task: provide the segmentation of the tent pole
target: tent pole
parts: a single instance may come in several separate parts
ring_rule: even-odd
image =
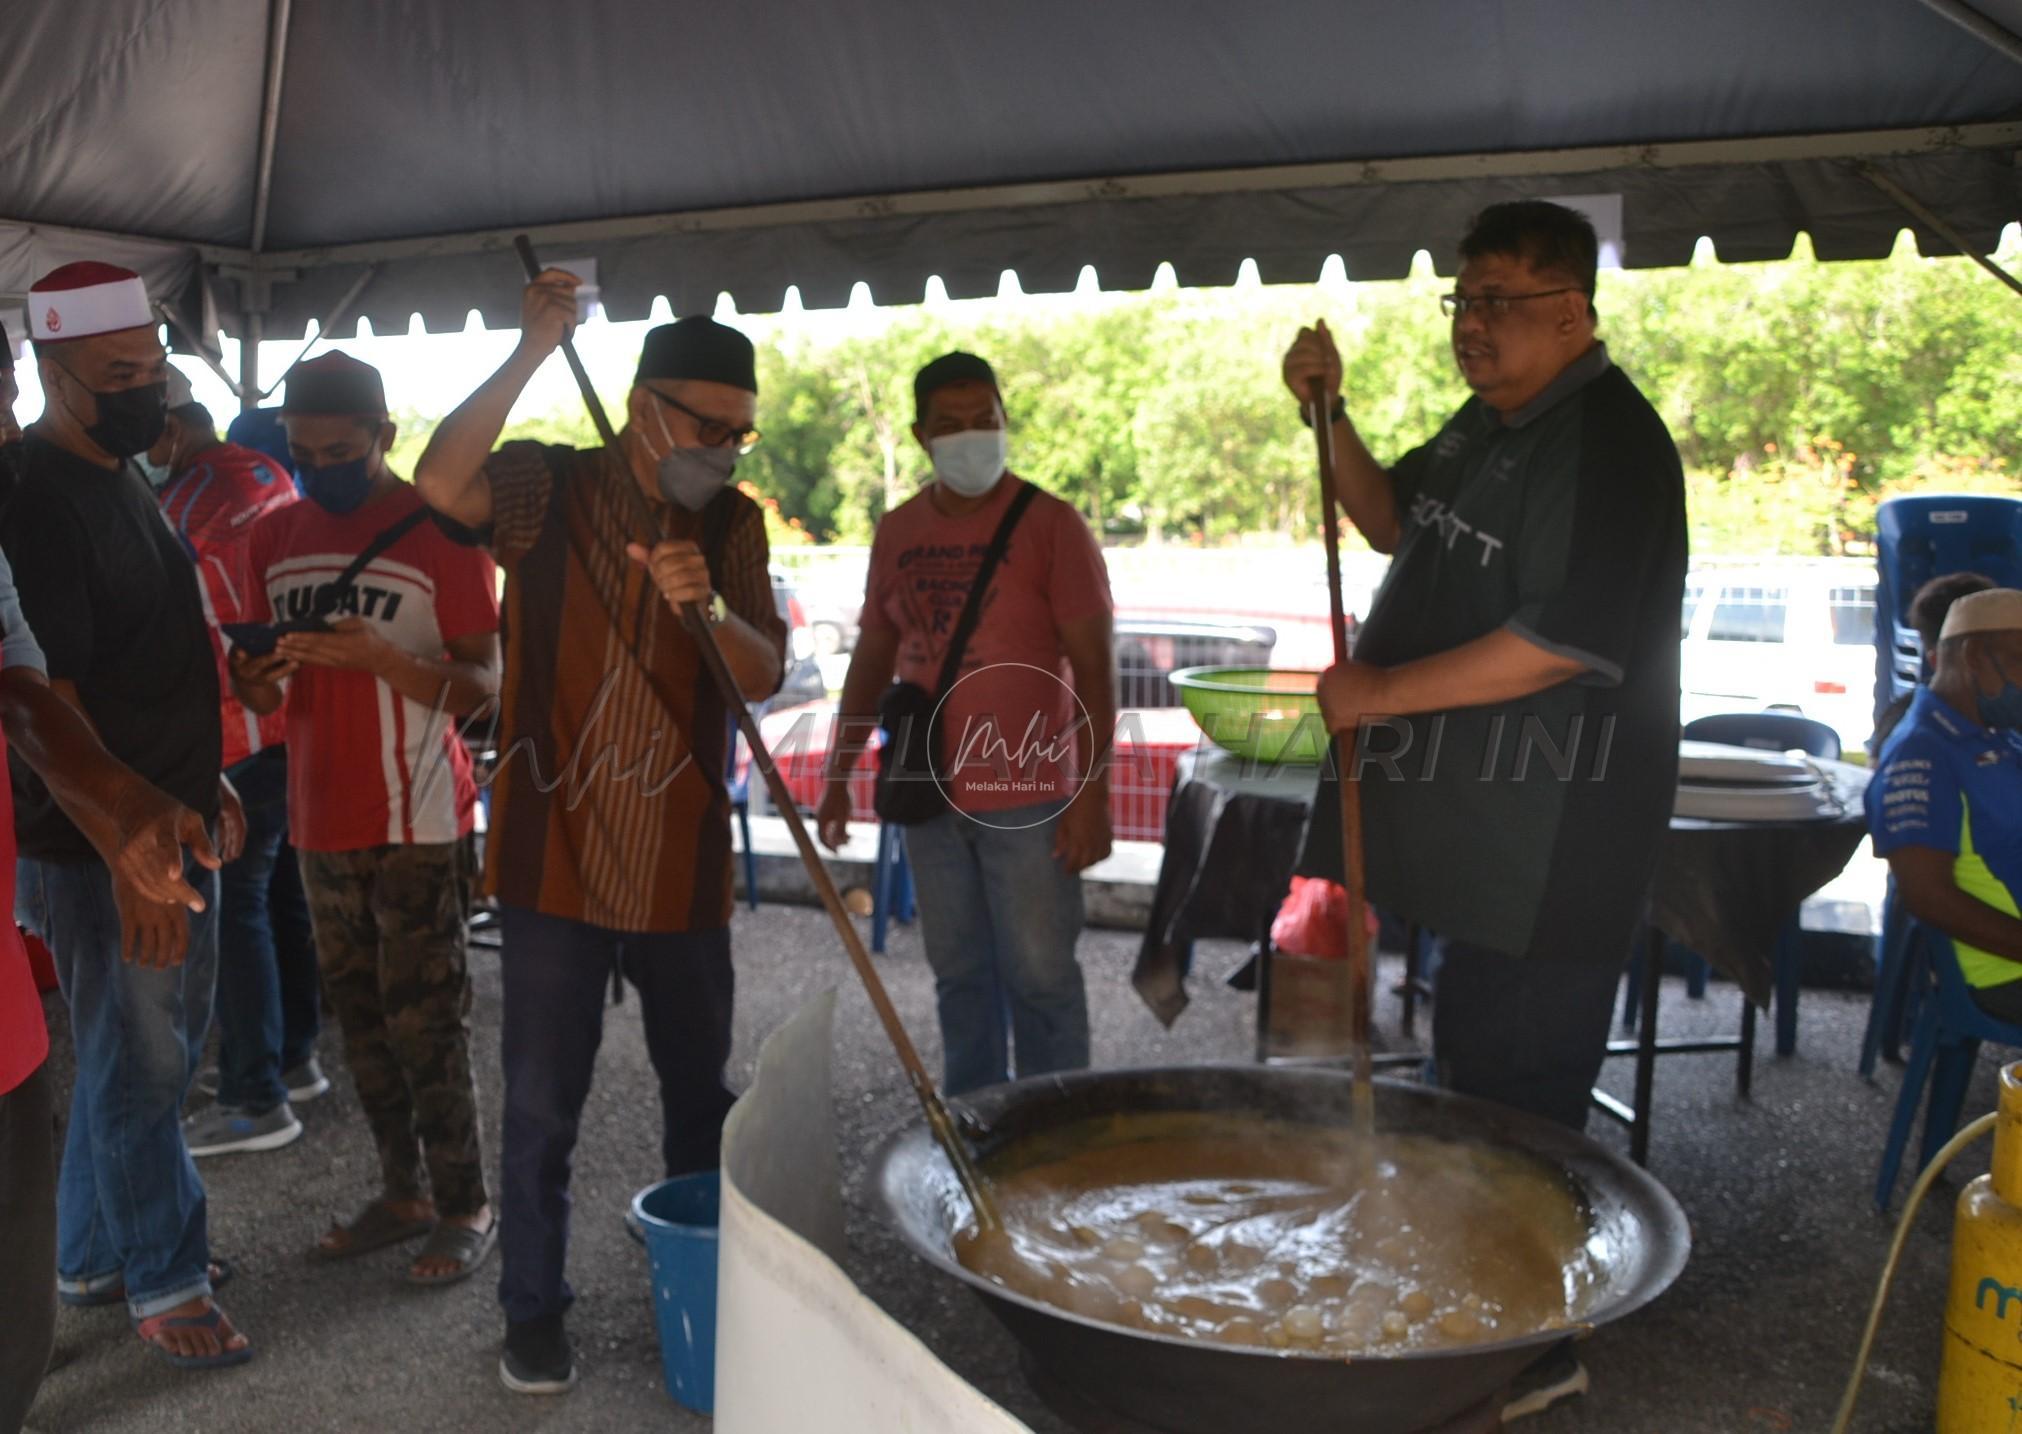
[[[1861,163],[1855,166],[1858,173],[1910,215],[2018,294],[2022,296],[2022,282],[1990,258],[1977,252],[1964,235],[1888,176],[1871,164]]]
[[[1920,0],[1928,9],[1964,29],[2011,60],[2022,63],[2022,38],[1960,0]]]
[[[676,234],[738,232],[787,226],[1073,204],[1313,188],[1347,188],[1453,180],[1567,178],[1616,170],[1644,171],[1746,164],[1847,161],[2022,148],[2022,122],[2006,120],[1919,128],[1545,150],[1389,158],[1022,183],[728,207],[482,230],[274,251],[263,259],[309,271],[350,264],[506,251],[523,231],[545,246],[559,247]]]
[[[156,299],[154,306],[160,317],[179,334],[211,372],[224,383],[245,408],[245,394],[239,381],[232,378],[223,365],[219,357],[167,302]]]
[[[307,340],[279,377],[258,395],[262,400],[280,387],[294,367],[298,366],[316,344],[323,341],[329,334],[348,314],[352,306],[376,275],[376,266],[368,266],[318,323],[316,333]]]
[[[254,199],[249,247],[256,257],[263,249],[268,217],[290,14],[291,0],[271,0],[267,36],[266,72],[256,162]]]
[[[260,396],[259,379],[259,351],[264,329],[264,314],[258,310],[245,313],[241,340],[239,396],[242,411],[251,411],[258,406]]]

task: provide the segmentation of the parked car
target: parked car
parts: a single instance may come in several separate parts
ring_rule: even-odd
[[[817,648],[814,633],[794,585],[780,570],[772,569],[770,576],[776,612],[786,622],[789,634],[785,677],[780,691],[771,698],[767,706],[772,709],[825,700],[828,694],[828,685],[816,660]]]
[[[1119,681],[1119,705],[1124,708],[1171,708],[1183,705],[1168,679],[1172,671],[1193,666],[1269,666],[1278,635],[1270,626],[1214,623],[1149,616],[1120,616],[1116,619],[1114,642]]]
[[[1696,569],[1688,575],[1681,620],[1682,662],[1681,720],[1723,712],[1781,710],[1815,718],[1835,728],[1846,750],[1859,749],[1872,730],[1876,577],[1872,566],[1835,560]]]

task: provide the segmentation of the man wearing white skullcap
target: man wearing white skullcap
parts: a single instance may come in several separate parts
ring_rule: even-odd
[[[1935,675],[1915,694],[1908,712],[1883,746],[1865,800],[1876,852],[1888,860],[1902,900],[1915,917],[1948,938],[1976,1004],[1999,1020],[2022,1025],[2022,779],[2022,591],[1998,588],[1963,596],[1952,605],[1940,631]]]
[[[132,460],[158,441],[166,421],[166,356],[141,278],[114,265],[83,261],[56,269],[31,286],[26,307],[46,408],[24,437],[17,488],[0,517],[0,544],[12,566],[25,619],[40,641],[50,685],[87,717],[113,755],[216,826],[224,859],[236,857],[244,825],[236,798],[221,777],[219,681],[194,568]],[[215,871],[191,863],[188,880],[203,899],[200,913],[148,899],[107,866],[43,783],[17,762],[10,773],[21,859],[16,914],[51,947],[69,1008],[79,1064],[58,1188],[58,1290],[68,1304],[124,1303],[143,1342],[178,1367],[208,1367],[247,1360],[252,1350],[210,1298],[227,1269],[209,1256],[205,1193],[181,1134],[181,1106],[210,1020],[217,951]]]

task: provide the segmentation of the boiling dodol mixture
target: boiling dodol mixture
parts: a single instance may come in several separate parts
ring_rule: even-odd
[[[1439,1348],[1507,1338],[1568,1324],[1580,1315],[1600,1267],[1582,1201],[1559,1171],[1519,1152],[1413,1134],[1383,1133],[1367,1145],[1344,1133],[1212,1116],[1129,1117],[1083,1126],[1031,1162],[991,1174],[1005,1229],[986,1238],[969,1229],[957,1238],[957,1255],[968,1268],[1018,1293],[1106,1323],[1224,1343],[1335,1355]]]

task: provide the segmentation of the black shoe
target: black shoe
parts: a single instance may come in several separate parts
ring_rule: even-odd
[[[1507,1393],[1502,1415],[1505,1424],[1543,1412],[1565,1401],[1585,1394],[1589,1387],[1588,1374],[1574,1353],[1570,1342],[1558,1344],[1520,1374]]]
[[[543,1395],[564,1393],[575,1384],[576,1374],[573,1350],[560,1313],[521,1322],[509,1322],[499,1369],[501,1381],[508,1390],[520,1394]]]

